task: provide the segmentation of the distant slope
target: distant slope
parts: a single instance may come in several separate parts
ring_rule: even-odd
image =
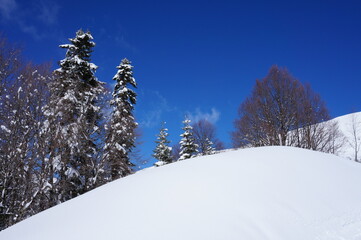
[[[353,131],[353,123],[355,123],[355,127],[357,138],[361,148],[361,112],[357,112],[338,117],[332,120],[337,122],[340,130],[344,136],[345,137],[343,141],[343,146],[339,152],[338,155],[349,159],[354,160],[355,156],[354,144],[355,142],[353,138],[354,138]],[[361,152],[360,150],[358,159],[361,161]]]
[[[347,239],[360,239],[361,235],[361,164],[344,160],[334,155],[287,147],[261,147],[227,152],[183,161],[157,168],[149,169],[111,183],[43,212],[0,232],[0,239],[9,240],[80,240],[111,240],[115,239],[138,240],[210,240],[217,239],[221,240],[260,239],[274,240]]]

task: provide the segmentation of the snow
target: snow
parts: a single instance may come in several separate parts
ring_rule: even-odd
[[[90,69],[95,70],[99,67],[93,63],[89,63],[89,65]]]
[[[95,240],[104,239],[151,240],[155,239],[180,240],[188,239],[201,240],[237,240],[241,239],[254,240],[313,240],[346,239],[351,240],[360,239],[361,227],[361,192],[358,187],[361,180],[361,164],[328,154],[289,147],[264,147],[224,152],[214,155],[193,158],[159,167],[145,170],[105,185],[74,199],[45,211],[0,232],[0,239],[13,240],[71,240],[80,239]]]
[[[12,133],[11,132],[6,126],[2,125],[1,124],[0,128],[4,131],[8,133]]]
[[[122,147],[119,143],[115,143],[115,146],[118,151],[124,152],[127,151],[123,148],[125,147]]]
[[[69,178],[78,177],[80,176],[79,172],[75,169],[71,167],[68,167],[66,171],[65,170],[65,175]]]
[[[158,161],[154,163],[154,166],[159,167],[164,165],[167,164],[166,162],[162,161]]]

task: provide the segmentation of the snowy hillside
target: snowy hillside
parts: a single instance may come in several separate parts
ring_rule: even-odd
[[[355,112],[357,113],[353,113],[341,116],[334,119],[331,121],[337,121],[340,130],[344,137],[341,150],[339,151],[338,155],[349,159],[354,160],[355,158],[355,147],[356,145],[359,150],[361,148],[361,112]],[[359,151],[358,152],[358,159],[360,162],[361,158],[361,152]],[[355,140],[355,136],[356,134],[356,138]]]
[[[112,239],[142,240],[147,239],[181,240],[190,239],[199,240],[264,239],[273,240],[348,239],[361,239],[361,192],[359,186],[361,182],[361,164],[343,159],[333,155],[288,147],[264,147],[233,151],[183,161],[157,168],[149,169],[111,183],[43,212],[0,232],[0,239],[13,240],[60,240],[85,239],[89,240]]]

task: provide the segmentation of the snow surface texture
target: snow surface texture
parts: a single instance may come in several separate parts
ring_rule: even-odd
[[[345,138],[342,145],[343,145],[341,149],[338,154],[339,156],[347,158],[353,160],[355,159],[355,147],[360,148],[361,148],[361,112],[355,112],[357,113],[353,113],[341,116],[334,119],[331,121],[337,121],[339,128],[339,129],[344,136]],[[358,153],[358,161],[361,161],[361,150],[359,150]],[[355,142],[355,134],[357,139]]]
[[[262,147],[226,152],[215,155],[193,158],[156,168],[148,169],[115,181],[41,213],[0,232],[0,239],[13,240],[73,240],[77,239],[97,240],[101,239],[110,240],[116,239],[139,240],[183,240],[187,239],[202,240],[237,240],[241,239],[254,240],[299,240],[321,240],[346,239],[350,240],[361,239],[361,192],[359,186],[361,179],[361,164],[346,160],[333,155],[289,147]]]

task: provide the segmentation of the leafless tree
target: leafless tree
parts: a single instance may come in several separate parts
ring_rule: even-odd
[[[257,80],[251,95],[241,105],[239,109],[239,117],[235,122],[235,130],[232,135],[234,147],[257,146],[282,145],[294,146],[326,152],[335,151],[331,146],[330,142],[337,134],[337,125],[325,122],[331,118],[324,103],[318,94],[314,93],[309,85],[304,85],[290,74],[287,69],[272,66],[267,76],[261,80]]]
[[[215,125],[205,119],[201,119],[193,124],[193,132],[195,139],[196,142],[199,147],[198,151],[201,155],[207,151],[207,146],[209,145],[209,141],[213,143],[213,148],[217,150],[220,150],[224,148],[224,144],[216,137],[216,130]]]
[[[286,145],[287,136],[288,132],[296,128],[296,120],[298,108],[298,101],[301,97],[303,88],[301,83],[296,79],[290,75],[286,69],[279,68],[276,66],[272,66],[267,76],[261,80],[257,80],[251,95],[241,105],[239,109],[240,118],[235,121],[235,125],[236,129],[233,134],[233,142],[236,147],[249,145],[254,146],[277,145]]]
[[[41,168],[44,163],[44,158],[42,158],[40,153],[43,146],[39,134],[39,130],[43,117],[41,106],[45,104],[47,96],[47,88],[46,83],[49,75],[48,66],[36,66],[32,64],[20,63],[18,71],[14,72],[13,79],[7,82],[5,92],[6,94],[2,96],[1,103],[2,114],[0,136],[0,187],[1,197],[0,212],[2,223],[2,228],[8,226],[31,215],[44,209],[42,204],[39,200],[40,195],[46,191],[44,184]]]
[[[135,146],[133,150],[129,153],[130,161],[133,165],[132,167],[133,171],[136,171],[142,168],[149,160],[149,158],[147,158],[143,155],[141,151],[141,147],[143,143],[142,137],[143,135],[143,133],[140,127],[138,126],[135,130]]]
[[[22,63],[21,58],[21,49],[12,44],[9,44],[9,43],[5,37],[0,34],[0,90],[0,97],[6,94],[5,93],[5,92],[8,88],[15,80],[21,68]]]
[[[298,102],[300,106],[298,107],[299,111],[296,116],[296,129],[288,133],[290,139],[292,139],[289,145],[325,152],[336,153],[340,147],[336,143],[341,136],[337,122],[329,121],[330,117],[325,104],[321,99],[320,95],[312,91],[310,85],[305,85],[301,94]]]
[[[347,138],[347,142],[349,146],[353,149],[354,155],[354,161],[358,162],[359,160],[359,153],[361,146],[361,135],[360,137],[361,129],[361,121],[355,113],[351,115],[351,117],[348,130],[348,135],[351,136]]]
[[[9,226],[14,223],[49,207],[46,200],[41,199],[47,195],[46,178],[44,169],[47,164],[44,160],[43,149],[46,145],[40,135],[40,129],[44,116],[42,111],[42,107],[47,101],[48,93],[47,84],[51,76],[50,71],[50,64],[40,65],[35,65],[31,63],[27,63],[22,60],[21,50],[8,42],[4,38],[0,38],[0,155],[0,229]]]
[[[181,144],[177,143],[173,145],[172,148],[172,156],[173,162],[178,161],[179,157],[180,159],[180,154],[181,148],[180,150],[180,145]]]
[[[14,121],[14,116],[19,106],[15,107],[14,105],[18,105],[15,101],[16,90],[15,83],[20,74],[22,62],[20,56],[21,51],[10,44],[2,36],[0,39],[0,230],[10,225],[13,221],[14,212],[13,209],[15,202],[19,203],[22,199],[17,188],[24,185],[16,185],[23,179],[19,173],[21,171],[22,163],[18,158],[12,158],[15,153],[13,150],[15,145],[11,145],[20,137],[15,135],[13,131],[16,125]]]

